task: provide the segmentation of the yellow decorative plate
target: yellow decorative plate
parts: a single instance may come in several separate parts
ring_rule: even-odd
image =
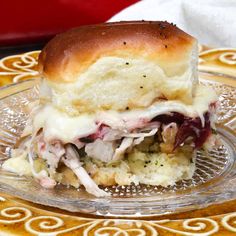
[[[225,202],[217,206],[211,206],[201,210],[197,210],[177,214],[173,213],[167,216],[161,216],[143,219],[118,219],[90,218],[89,216],[76,213],[71,213],[54,208],[46,207],[21,200],[11,195],[7,195],[2,193],[0,199],[0,235],[6,234],[21,235],[95,235],[99,236],[110,235],[120,236],[135,235],[236,235],[236,226],[234,221],[236,218],[236,200],[229,202]],[[236,73],[236,50],[232,49],[209,49],[205,47],[199,47],[200,53],[199,64],[200,76],[204,82],[214,86],[221,93],[220,98],[222,105],[228,109],[221,109],[220,117],[220,121],[233,136],[236,134],[236,109],[235,105],[236,95],[236,90],[231,86],[236,86],[236,79],[233,78]],[[3,58],[0,62],[0,81],[1,85],[5,85],[38,76],[36,71],[38,51]],[[0,98],[6,97],[11,90],[11,94],[14,93],[14,85],[11,89],[5,89],[0,92]],[[230,196],[226,194],[224,200],[226,201]],[[191,207],[197,209],[199,205]],[[231,183],[236,185],[235,181]],[[235,146],[235,143],[230,144]]]

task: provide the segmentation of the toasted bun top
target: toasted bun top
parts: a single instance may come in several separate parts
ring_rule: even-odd
[[[133,21],[131,22],[106,23],[102,24],[85,26],[70,30],[57,36],[49,42],[43,50],[39,57],[39,70],[45,77],[48,80],[56,82],[73,82],[77,80],[78,76],[82,73],[92,64],[100,58],[109,56],[138,58],[139,57],[158,63],[169,76],[179,74],[178,61],[189,60],[189,54],[192,50],[193,44],[197,43],[195,39],[172,24],[166,22],[154,21],[147,22],[143,21]]]
[[[80,27],[58,35],[48,43],[39,56],[39,70],[47,85],[54,90],[52,102],[60,109],[67,109],[67,112],[77,113],[80,112],[92,112],[99,109],[106,110],[119,110],[132,109],[149,106],[159,98],[171,100],[175,99],[180,100],[188,104],[192,102],[193,88],[193,83],[197,78],[196,74],[197,54],[197,41],[192,37],[176,27],[175,25],[164,22],[152,22],[139,21],[135,22],[127,22],[109,23],[94,25]]]

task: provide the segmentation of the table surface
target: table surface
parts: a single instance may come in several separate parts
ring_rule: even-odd
[[[77,213],[71,213],[61,210],[32,203],[1,193],[0,194],[0,232],[16,235],[83,235],[94,235],[101,236],[105,233],[111,233],[109,235],[123,236],[140,235],[203,235],[236,235],[236,200],[227,202],[202,209],[197,209],[192,211],[165,216],[137,219],[107,219],[100,217],[94,217]],[[203,46],[199,46],[199,65],[200,77],[207,80],[211,80],[226,84],[236,88],[236,49],[228,48],[222,48],[212,49]],[[9,84],[32,78],[37,78],[38,74],[37,69],[37,59],[40,51],[32,51],[21,54],[5,57],[0,60],[0,86],[5,86]],[[236,124],[233,129],[236,133]]]

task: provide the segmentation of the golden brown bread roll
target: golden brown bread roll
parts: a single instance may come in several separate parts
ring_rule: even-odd
[[[178,99],[187,104],[191,104],[192,100],[193,86],[194,82],[197,78],[196,74],[197,52],[197,41],[192,37],[176,27],[175,25],[164,22],[131,22],[109,23],[80,27],[59,35],[49,42],[40,55],[39,60],[39,70],[43,77],[53,90],[53,103],[59,108],[66,107],[66,111],[72,114],[77,114],[83,112],[92,112],[99,109],[106,110],[120,110],[148,107],[155,101],[159,99]]]

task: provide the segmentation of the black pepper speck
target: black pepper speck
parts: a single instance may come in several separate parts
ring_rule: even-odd
[[[159,27],[161,30],[165,28],[166,26],[162,24],[159,24]]]

